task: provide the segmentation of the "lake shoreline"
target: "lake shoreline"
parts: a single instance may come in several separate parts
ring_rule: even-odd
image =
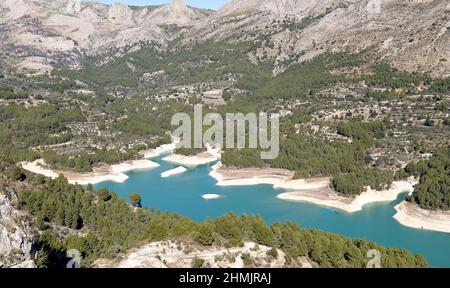
[[[261,169],[255,168],[243,169],[227,168],[220,162],[213,166],[209,175],[216,180],[218,186],[247,186],[267,184],[272,185],[274,189],[284,190],[287,191],[276,196],[281,200],[295,202],[304,202],[335,209],[349,213],[354,213],[362,210],[365,205],[373,203],[395,201],[399,195],[406,192],[411,194],[418,181],[412,177],[406,180],[400,181],[395,181],[390,188],[383,191],[376,191],[369,188],[366,191],[355,197],[347,197],[340,195],[331,188],[331,178],[327,177],[304,179],[297,179],[293,180],[294,172],[286,170],[265,168]],[[256,171],[263,171],[259,173]]]
[[[208,175],[217,181],[216,186],[239,186],[272,185],[274,189],[286,191],[277,195],[278,200],[294,202],[302,202],[330,208],[349,213],[354,213],[362,210],[365,205],[373,203],[395,201],[401,193],[412,193],[418,181],[412,177],[406,180],[394,182],[389,189],[382,191],[376,191],[369,189],[358,196],[352,198],[340,195],[330,188],[331,178],[324,177],[320,178],[302,179],[293,180],[294,172],[281,169],[261,169],[257,168],[241,169],[224,167],[222,163],[218,161]],[[138,170],[148,170],[156,168],[161,165],[148,159],[133,160],[114,165],[99,165],[93,168],[94,172],[84,173],[77,173],[70,171],[51,170],[41,158],[32,162],[22,162],[18,165],[30,172],[55,179],[61,174],[65,176],[71,184],[88,185],[93,185],[105,182],[123,183],[129,178],[125,173]],[[450,212],[435,212],[422,209],[412,203],[402,202],[394,208],[397,212],[394,216],[395,220],[402,225],[412,228],[439,232],[450,233]],[[198,156],[182,156],[186,165],[186,159],[200,158],[200,162],[193,161],[188,163],[195,167],[209,163],[213,162],[213,157],[217,162],[217,158],[205,151],[204,159]],[[165,172],[181,172],[184,165]],[[166,151],[165,148],[158,151]],[[169,157],[177,154],[171,154]]]
[[[148,170],[160,167],[160,164],[157,163],[150,160],[172,152],[176,147],[176,142],[161,145],[156,148],[142,151],[139,154],[144,158],[134,160],[126,161],[122,163],[112,165],[100,164],[93,167],[93,172],[79,173],[71,171],[50,169],[43,159],[39,159],[32,162],[22,162],[17,165],[32,173],[55,179],[60,175],[64,175],[68,180],[70,184],[86,185],[91,184],[93,185],[109,181],[117,183],[124,183],[129,178],[125,173],[132,171],[144,170]]]
[[[138,170],[147,170],[156,168],[160,166],[159,164],[146,159],[126,161],[120,164],[112,165],[99,165],[93,168],[93,172],[83,173],[78,173],[70,171],[56,170],[49,168],[43,159],[39,159],[32,162],[24,162],[18,163],[22,168],[32,173],[45,176],[54,179],[61,175],[65,176],[70,184],[86,185],[91,184],[93,185],[109,181],[117,183],[123,183],[129,178],[125,173]]]
[[[420,208],[417,204],[404,201],[395,207],[396,213],[394,216],[394,219],[401,224],[408,227],[418,229],[430,231],[434,231],[446,233],[450,233],[450,211],[431,211]]]
[[[214,148],[209,145],[206,145],[207,151],[202,152],[196,155],[189,156],[172,153],[162,159],[162,160],[172,164],[179,165],[191,169],[201,166],[208,165],[220,160],[221,156],[221,148]]]
[[[308,203],[320,206],[339,210],[350,214],[363,210],[364,206],[372,203],[391,202],[396,200],[400,194],[405,193],[412,194],[414,190],[414,186],[418,184],[418,180],[413,177],[400,181],[394,181],[389,189],[381,191],[376,191],[369,188],[366,191],[355,197],[347,197],[340,195],[331,189],[331,178],[324,177],[320,178],[300,179],[293,180],[293,174],[288,176],[288,173],[279,169],[259,169],[255,168],[243,169],[227,168],[220,162],[213,166],[209,175],[216,180],[218,186],[236,186],[273,185],[273,189],[285,190],[286,192],[277,195],[277,198],[284,201]],[[405,201],[395,207],[397,212],[394,216],[395,220],[402,225],[413,228],[438,232],[450,233],[450,212],[434,212],[421,209],[416,205],[406,206]],[[262,171],[258,175],[257,170]]]
[[[207,165],[217,161],[218,159],[214,156],[208,153],[209,152],[205,152],[194,156],[188,156],[177,154],[172,154],[163,158],[162,160],[169,163],[176,165],[179,165],[188,168],[192,169],[198,167],[198,166]]]
[[[254,168],[244,169],[227,168],[220,161],[213,166],[212,165],[212,170],[208,175],[213,178],[217,181],[216,186],[249,186],[266,184],[267,185],[278,185],[284,183],[289,180],[293,179],[294,173],[290,171],[281,169]]]
[[[306,182],[316,179],[299,180],[300,182],[297,187],[291,187],[292,192],[286,192],[278,195],[277,198],[282,200],[291,201],[305,202],[340,210],[349,213],[354,213],[363,210],[363,207],[372,203],[387,202],[391,202],[396,200],[400,194],[407,192],[408,193],[412,193],[417,181],[412,178],[402,181],[395,181],[390,188],[382,191],[378,191],[367,188],[367,191],[355,197],[347,197],[339,194],[330,188],[331,184],[331,178],[327,182],[324,178],[319,178],[319,183],[323,186],[312,186]]]
[[[95,191],[103,187],[116,192],[119,197],[127,199],[130,191],[135,191],[143,196],[143,206],[166,212],[176,213],[200,222],[210,219],[216,219],[232,211],[239,215],[260,215],[269,225],[278,222],[292,221],[307,229],[317,229],[339,234],[356,239],[367,239],[389,247],[401,247],[423,255],[430,259],[433,266],[448,267],[448,259],[450,251],[445,249],[445,253],[435,251],[441,247],[447,247],[450,235],[437,232],[428,232],[417,229],[411,229],[400,224],[392,217],[395,213],[394,206],[400,203],[406,194],[401,194],[395,201],[376,204],[364,207],[363,211],[355,213],[347,213],[338,210],[309,203],[303,203],[276,199],[277,194],[285,192],[281,190],[274,190],[272,185],[221,187],[216,185],[216,181],[208,175],[211,171],[212,165],[202,166],[179,176],[165,179],[160,177],[160,173],[177,167],[158,158],[155,161],[161,164],[161,168],[147,172],[129,174],[130,178],[124,185],[111,182],[102,183],[94,186]],[[202,196],[210,194],[221,195],[218,199],[207,200]],[[307,182],[302,185],[320,185],[315,183]],[[300,184],[291,181],[290,184]],[[423,244],[426,239],[430,240]]]
[[[153,159],[172,152],[176,149],[176,142],[169,144],[164,144],[159,146],[159,147],[152,149],[144,150],[140,152],[144,159]]]

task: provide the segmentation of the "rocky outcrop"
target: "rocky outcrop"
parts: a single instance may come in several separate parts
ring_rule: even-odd
[[[157,24],[170,25],[187,26],[191,26],[197,21],[205,19],[208,14],[205,11],[193,9],[187,6],[185,0],[173,0],[169,5],[165,5],[151,13],[149,18],[151,18],[153,23]]]
[[[246,242],[243,247],[228,248],[220,247],[204,247],[194,243],[176,241],[162,241],[148,244],[134,249],[128,253],[112,260],[100,259],[94,263],[94,267],[103,268],[181,268],[192,267],[196,259],[203,261],[202,267],[209,268],[240,268],[247,267],[270,268],[281,268],[287,266],[285,255],[282,251],[277,249],[277,255],[273,257],[268,256],[269,247],[250,242]],[[309,259],[304,257],[300,257],[292,262],[289,266],[307,268],[318,267],[318,265]],[[252,260],[253,264],[249,265],[244,263],[243,256],[245,253],[248,259]]]
[[[34,242],[32,234],[32,229],[28,224],[28,220],[25,214],[14,207],[18,201],[15,191],[3,186],[0,191],[0,267],[31,268],[37,267],[33,261],[34,253]]]

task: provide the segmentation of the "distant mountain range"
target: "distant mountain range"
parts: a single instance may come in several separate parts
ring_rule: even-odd
[[[273,59],[280,65],[287,59],[304,61],[325,52],[345,52],[356,53],[364,51],[374,59],[387,61],[399,68],[411,71],[429,72],[441,76],[450,76],[450,3],[443,0],[233,0],[217,11],[188,7],[184,0],[174,0],[171,4],[157,6],[133,7],[122,4],[109,5],[83,2],[79,9],[72,0],[3,0],[0,4],[0,52],[12,67],[34,73],[49,72],[53,67],[80,68],[86,56],[95,56],[100,64],[145,46],[152,46],[162,50],[167,49],[176,39],[177,45],[186,46],[191,45],[192,41],[252,41],[263,39],[261,47],[250,56],[264,55]]]

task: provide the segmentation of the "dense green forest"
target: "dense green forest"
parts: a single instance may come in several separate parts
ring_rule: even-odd
[[[285,71],[277,77],[269,79],[271,81],[262,81],[258,83],[258,88],[253,90],[255,97],[260,98],[255,101],[265,101],[272,103],[281,99],[305,99],[316,95],[322,89],[341,81],[346,83],[347,79],[344,76],[334,75],[329,72],[332,70],[341,67],[352,67],[358,65],[361,61],[358,55],[353,55],[336,53],[334,54],[328,53],[319,56],[309,61],[304,62],[300,64],[293,64]]]
[[[138,149],[129,149],[125,152],[121,152],[114,150],[92,148],[91,151],[84,151],[73,157],[69,157],[65,155],[60,155],[52,151],[46,151],[42,153],[42,157],[45,161],[45,163],[56,169],[70,169],[76,172],[82,173],[83,172],[90,172],[95,164],[101,163],[110,164],[117,164],[138,158]]]
[[[246,54],[256,49],[259,43],[246,42],[233,44],[224,42],[206,42],[194,46],[190,49],[184,50],[168,55],[165,60],[161,65],[156,66],[155,70],[163,70],[180,84],[202,83],[207,83],[213,81],[229,80],[237,76],[238,78],[238,86],[252,89],[259,86],[262,81],[266,81],[272,77],[271,70],[273,64],[269,61],[261,61],[257,64],[250,61]]]
[[[407,165],[404,169],[403,175],[420,177],[420,182],[415,187],[413,195],[409,199],[417,204],[422,208],[430,210],[450,210],[450,145],[436,150],[433,156],[428,160],[421,161],[417,163],[414,162]]]
[[[240,168],[257,167],[268,167],[285,169],[296,171],[295,178],[306,178],[338,175],[333,183],[336,190],[344,194],[359,194],[364,191],[364,187],[369,186],[377,190],[381,190],[389,186],[393,180],[393,173],[389,171],[379,171],[374,168],[368,168],[371,160],[367,150],[374,145],[376,139],[384,138],[386,125],[383,121],[363,122],[359,121],[341,122],[337,127],[338,134],[351,138],[353,142],[337,141],[329,141],[310,137],[300,134],[289,134],[281,139],[279,157],[274,160],[261,160],[259,151],[252,149],[226,149],[221,161],[227,166]]]
[[[115,164],[128,160],[137,158],[139,147],[122,152],[113,150],[101,149],[93,148],[88,151],[87,150],[72,157],[68,155],[60,155],[50,150],[39,152],[39,150],[32,150],[29,148],[64,143],[73,140],[74,136],[67,125],[76,122],[86,122],[86,119],[80,109],[74,108],[67,108],[54,104],[45,104],[33,107],[25,107],[21,105],[12,104],[0,107],[0,168],[12,165],[22,161],[30,161],[41,157],[49,164],[56,168],[67,169],[73,169],[77,172],[86,172],[92,170],[93,165],[101,162],[109,164]]]
[[[94,59],[87,59],[87,63],[82,71],[64,70],[57,70],[53,71],[54,76],[61,76],[79,80],[98,87],[111,86],[120,86],[136,88],[140,82],[143,74],[164,71],[164,76],[158,84],[161,88],[169,83],[173,85],[183,85],[204,82],[227,80],[238,75],[242,78],[241,86],[253,88],[263,81],[271,78],[271,64],[263,61],[258,64],[252,63],[246,55],[257,47],[258,43],[245,42],[234,44],[223,42],[206,42],[195,44],[187,49],[179,49],[169,52],[160,52],[153,49],[143,49],[116,60],[104,66],[97,66]]]
[[[114,115],[126,115],[126,118],[118,120],[114,119],[112,126],[112,130],[120,132],[123,136],[130,137],[134,137],[138,136],[145,137],[163,137],[167,132],[172,130],[171,121],[172,116],[176,113],[192,113],[192,106],[172,100],[168,100],[163,105],[145,100],[141,97],[136,97],[135,99],[131,99],[123,103],[115,103],[112,107],[108,107],[108,112]],[[143,105],[143,102],[147,102],[147,105]]]
[[[379,63],[372,65],[373,74],[371,75],[364,76],[359,80],[365,80],[368,85],[372,87],[389,88],[392,96],[393,89],[401,88],[403,91],[400,93],[396,92],[396,94],[401,96],[405,93],[410,94],[418,92],[417,87],[423,85],[428,88],[427,92],[436,93],[450,93],[450,77],[444,78],[433,78],[429,75],[415,72],[402,71],[395,68],[386,63]],[[385,93],[381,92],[385,97]],[[388,98],[384,100],[390,100]]]
[[[29,161],[42,158],[55,168],[62,169],[72,169],[77,172],[86,172],[91,171],[93,166],[98,163],[115,164],[128,160],[139,158],[138,152],[143,149],[154,148],[159,145],[169,143],[171,138],[167,133],[171,128],[170,121],[173,114],[177,112],[189,111],[189,107],[183,103],[172,101],[162,105],[158,111],[151,110],[155,106],[149,105],[143,106],[141,97],[125,101],[114,101],[100,93],[95,97],[74,96],[75,99],[86,102],[94,107],[101,107],[104,113],[113,119],[109,125],[115,132],[117,140],[134,137],[142,137],[146,139],[142,145],[126,148],[128,143],[124,143],[125,148],[121,151],[102,148],[85,147],[83,152],[59,154],[43,146],[62,144],[77,139],[83,138],[87,139],[86,135],[74,135],[68,125],[75,123],[84,123],[88,121],[80,108],[70,105],[59,104],[55,101],[34,106],[28,106],[12,103],[0,107],[0,168],[12,165],[22,161]],[[103,137],[97,137],[93,140],[100,142],[105,141]],[[106,124],[100,121],[97,125],[106,129]],[[5,88],[8,93],[19,93]],[[127,115],[125,118],[119,119],[119,115]],[[97,144],[105,146],[106,142]]]
[[[417,73],[413,73],[402,71],[392,67],[386,63],[380,63],[372,66],[374,73],[373,75],[362,77],[371,86],[388,87],[392,89],[399,88],[406,88],[411,91],[415,91],[417,86],[423,83],[429,85],[432,83],[432,78],[428,75]]]
[[[37,159],[38,153],[29,149],[41,145],[49,145],[67,142],[73,137],[72,133],[67,129],[66,124],[74,122],[82,122],[86,120],[78,108],[66,108],[52,104],[46,104],[28,108],[17,104],[10,104],[12,105],[0,106],[0,159],[2,164],[14,164],[20,161]]]
[[[244,241],[253,241],[259,244],[281,249],[286,253],[288,263],[301,256],[307,256],[322,267],[365,267],[367,260],[366,254],[369,249],[377,249],[382,253],[382,267],[427,267],[426,259],[418,255],[414,256],[402,249],[387,249],[365,240],[354,240],[341,236],[314,230],[306,230],[291,222],[283,223],[275,223],[268,227],[259,216],[238,216],[232,213],[203,223],[198,223],[178,215],[151,210],[131,208],[125,201],[117,197],[115,193],[104,189],[94,192],[90,186],[84,189],[80,186],[70,185],[63,176],[53,180],[38,176],[34,180],[36,189],[21,190],[19,194],[20,204],[35,217],[37,226],[44,232],[39,235],[37,264],[41,267],[56,267],[64,263],[66,249],[77,249],[82,252],[85,266],[89,266],[99,257],[113,257],[140,243],[189,237],[205,246],[217,245],[228,247],[242,246]],[[62,239],[55,235],[51,224],[61,225],[82,232],[86,236],[69,236]],[[132,193],[129,197],[136,197]]]
[[[362,192],[364,192],[366,187],[370,187],[372,189],[381,191],[382,190],[388,189],[394,180],[394,173],[391,171],[381,171],[374,168],[368,168],[345,174],[338,174],[334,176],[332,182],[332,186],[334,190],[342,194],[347,195],[358,195]]]
[[[430,89],[430,92],[441,93],[449,93],[450,91],[450,77],[445,78],[439,79],[434,79],[433,83]]]
[[[161,60],[158,54],[154,49],[146,48],[130,54],[125,57],[118,58],[111,62],[105,65],[97,65],[95,59],[91,58],[87,58],[82,71],[72,70],[56,70],[52,71],[53,76],[67,77],[71,79],[77,79],[93,86],[105,87],[108,86],[115,86],[136,87],[139,83],[139,78],[144,73],[143,71],[150,69],[161,62]],[[136,69],[133,74],[131,67],[135,67]]]

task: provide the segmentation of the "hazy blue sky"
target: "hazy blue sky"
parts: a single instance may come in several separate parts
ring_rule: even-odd
[[[216,10],[229,1],[230,0],[187,0],[188,5],[195,7],[207,8]],[[108,4],[119,2],[124,3],[130,5],[140,5],[138,6],[149,5],[162,4],[171,2],[173,0],[97,0],[97,2],[100,2]]]

